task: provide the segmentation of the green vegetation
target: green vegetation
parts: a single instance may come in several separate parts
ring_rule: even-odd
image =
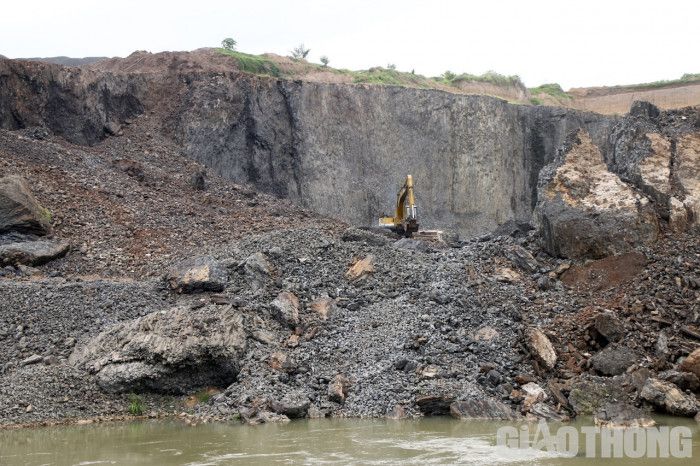
[[[356,71],[347,71],[352,77],[354,83],[365,83],[389,85],[406,86],[428,87],[428,81],[425,77],[411,73],[401,72],[394,69],[390,69],[379,67],[373,67],[368,70]]]
[[[130,394],[128,399],[129,399],[128,413],[135,416],[142,416],[146,408],[142,398],[135,394]]]
[[[433,78],[435,81],[450,85],[457,85],[461,82],[475,82],[488,83],[500,86],[509,86],[514,85],[519,86],[523,86],[519,76],[515,75],[507,76],[493,71],[489,71],[481,75],[475,75],[467,73],[463,73],[458,75],[449,71],[447,71],[441,76]]]
[[[559,99],[570,99],[572,98],[569,94],[564,91],[558,83],[550,83],[546,84],[543,84],[537,87],[529,88],[530,94],[534,96],[541,94],[546,94]]]
[[[230,51],[234,51],[237,44],[237,43],[234,39],[229,37],[222,40],[221,44],[223,49]]]
[[[49,224],[51,223],[52,219],[52,215],[51,211],[47,208],[43,207],[40,207],[39,214],[42,220],[43,220]]]
[[[260,75],[268,75],[278,77],[281,75],[279,68],[273,61],[261,56],[253,55],[221,48],[217,50],[221,53],[231,56],[237,60],[240,70],[248,73]]]
[[[535,97],[531,97],[533,98],[530,98],[530,103],[533,105],[542,105],[543,102],[539,99]]]
[[[201,403],[205,403],[209,401],[209,400],[212,396],[212,394],[211,390],[205,389],[198,392],[194,395],[197,400]]]
[[[682,75],[680,79],[672,80],[661,80],[653,82],[633,85],[623,86],[618,87],[624,88],[647,89],[651,89],[669,86],[669,85],[673,85],[689,83],[700,83],[700,73],[687,73]]]
[[[424,88],[445,89],[444,86],[453,87],[457,90],[461,82],[485,82],[500,86],[508,86],[515,85],[524,87],[518,76],[506,76],[491,71],[482,75],[473,75],[465,73],[458,75],[449,71],[445,72],[442,76],[431,78],[416,74],[414,69],[409,72],[398,71],[393,63],[385,67],[373,67],[367,70],[354,71],[345,69],[337,69],[328,66],[329,60],[327,56],[322,56],[320,60],[322,65],[310,63],[302,60],[310,51],[301,44],[291,52],[295,63],[290,65],[282,61],[276,63],[275,59],[222,48],[217,49],[218,52],[232,57],[237,60],[239,70],[247,73],[277,77],[294,78],[298,76],[323,70],[347,77],[349,82]]]
[[[700,81],[700,73],[687,73],[682,75],[681,80],[683,82],[691,82]]]

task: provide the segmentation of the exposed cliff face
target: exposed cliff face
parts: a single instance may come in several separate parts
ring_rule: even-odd
[[[340,85],[212,76],[191,82],[183,100],[173,132],[181,137],[187,155],[215,169],[218,173],[237,181],[253,182],[259,189],[296,200],[306,207],[362,225],[373,225],[381,212],[390,212],[400,183],[406,174],[411,173],[416,181],[421,222],[427,228],[455,229],[464,235],[483,233],[510,219],[528,220],[536,201],[536,180],[540,168],[552,158],[568,133],[584,126],[602,147],[606,147],[609,130],[614,120],[596,115],[551,108],[539,108],[511,105],[501,100],[483,96],[465,96],[433,91],[392,87]]]
[[[114,132],[114,124],[147,110],[162,117],[164,130],[180,143],[185,154],[235,182],[251,182],[257,189],[292,199],[306,207],[362,225],[373,225],[380,213],[391,211],[399,183],[407,173],[414,174],[422,226],[456,230],[466,236],[485,232],[510,219],[529,220],[536,201],[536,181],[540,168],[551,160],[568,133],[583,126],[605,153],[613,118],[562,109],[515,106],[491,97],[458,95],[431,90],[277,80],[234,73],[184,70],[183,66],[164,66],[148,73],[80,71],[42,64],[2,61],[0,126],[11,129],[42,124],[74,142],[91,144],[105,136],[105,128]]]
[[[33,126],[44,126],[72,142],[80,144],[93,144],[102,139],[114,124],[144,112],[142,97],[145,85],[137,76],[111,76],[74,68],[64,68],[56,65],[0,59],[0,129],[16,129]]]

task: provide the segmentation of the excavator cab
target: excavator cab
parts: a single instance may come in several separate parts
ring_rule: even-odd
[[[413,179],[411,175],[407,175],[406,179],[404,184],[398,192],[395,210],[395,217],[386,216],[380,217],[379,224],[381,227],[388,228],[396,233],[406,237],[411,237],[413,233],[418,231],[419,226],[417,220],[417,216],[413,184]]]

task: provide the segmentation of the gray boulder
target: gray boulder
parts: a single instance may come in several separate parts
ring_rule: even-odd
[[[653,378],[649,378],[644,385],[640,393],[640,398],[648,402],[661,411],[674,415],[692,417],[700,410],[700,406],[695,396],[683,393],[677,386],[672,383]]]
[[[655,421],[652,420],[647,412],[627,403],[616,401],[608,401],[603,404],[594,415],[594,421],[596,425],[610,428],[645,427],[650,427],[655,425]]]
[[[529,251],[518,245],[514,245],[506,250],[505,253],[506,257],[517,267],[529,273],[533,273],[537,271],[539,267],[539,264]]]
[[[49,212],[40,206],[38,202],[32,194],[25,180],[17,175],[11,175],[0,178],[0,233],[10,232],[14,231],[24,233],[42,235],[49,233],[51,229]]]
[[[228,279],[228,274],[226,268],[219,262],[208,256],[203,256],[185,261],[173,267],[167,274],[166,279],[170,288],[179,293],[191,293],[207,291],[212,291],[216,292],[223,291],[226,286]]]
[[[65,242],[52,241],[48,240],[38,240],[36,241],[28,241],[5,244],[0,245],[0,265],[15,265],[20,264],[32,266],[40,265],[65,255],[69,249],[69,244]]]
[[[74,350],[69,359],[69,363],[95,374],[100,387],[107,392],[150,392],[184,394],[201,387],[212,386],[224,387],[234,382],[239,370],[239,362],[246,348],[246,336],[243,328],[241,315],[227,307],[207,306],[193,311],[182,306],[165,311],[155,312],[134,320],[118,324],[103,332]]]
[[[501,420],[516,420],[521,417],[508,406],[498,401],[486,398],[475,399],[456,401],[450,404],[449,409],[450,415],[455,418],[465,420],[478,419]]]
[[[611,376],[623,374],[631,366],[639,360],[639,356],[632,350],[625,346],[609,345],[601,351],[593,356],[590,360],[592,367],[598,372],[605,375]]]
[[[599,258],[624,252],[640,244],[655,241],[659,233],[659,226],[656,214],[649,200],[624,182],[615,174],[609,171],[598,148],[583,129],[568,139],[555,161],[541,171],[538,186],[538,200],[534,215],[544,248],[551,255],[569,258]]]
[[[292,392],[270,402],[270,410],[278,414],[284,415],[291,419],[297,419],[306,417],[310,406],[310,402],[308,396],[301,392]]]
[[[372,246],[386,246],[390,241],[390,239],[383,235],[375,233],[355,227],[350,227],[342,233],[341,239],[346,242],[362,242]]]

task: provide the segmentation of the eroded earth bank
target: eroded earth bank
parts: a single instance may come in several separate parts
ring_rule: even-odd
[[[0,59],[0,264],[0,418],[3,425],[73,421],[126,415],[137,395],[146,415],[180,414],[193,420],[238,418],[253,423],[304,417],[450,415],[461,418],[563,418],[592,413],[601,422],[636,422],[655,410],[685,417],[697,415],[700,368],[700,114],[697,108],[662,111],[640,101],[622,118],[555,108],[514,105],[495,98],[398,87],[288,81],[240,73],[225,57],[203,50],[195,53],[142,54],[79,68]],[[446,231],[441,242],[402,239],[367,228],[391,206],[398,183],[410,171],[415,178],[422,227]]]

